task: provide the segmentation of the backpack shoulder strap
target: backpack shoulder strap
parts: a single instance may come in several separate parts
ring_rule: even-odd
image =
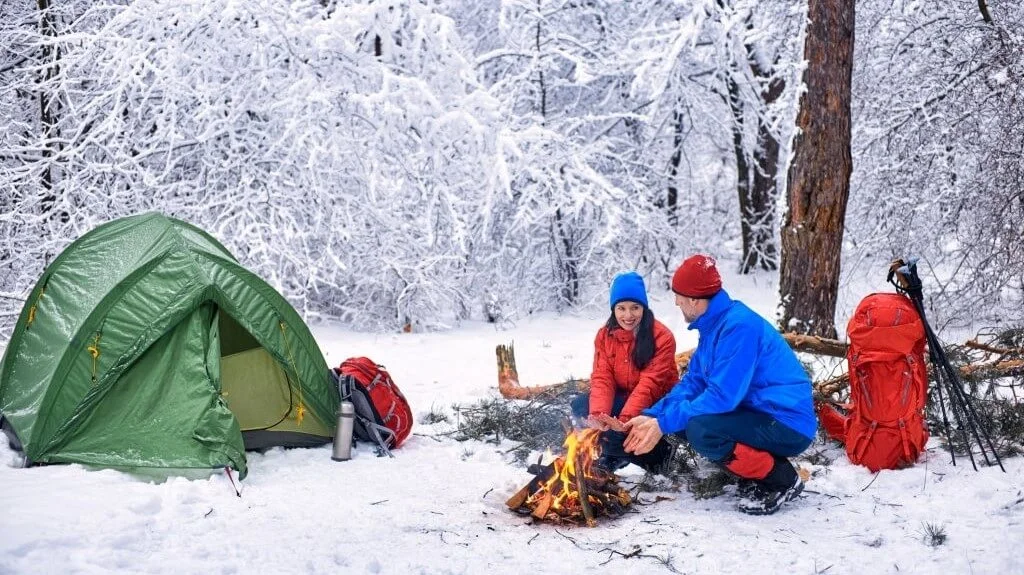
[[[363,433],[356,433],[357,436],[362,436],[375,444],[375,450],[378,457],[386,456],[394,458],[388,446],[389,442],[394,443],[396,439],[394,432],[385,426],[377,424],[373,417],[373,410],[369,404],[369,400],[357,386],[352,375],[342,375],[332,369],[331,372],[337,384],[341,401],[350,401],[355,408],[355,417],[357,425],[361,426]]]
[[[393,431],[386,427],[378,424],[367,418],[357,415],[357,419],[364,427],[367,434],[375,444],[375,450],[378,457],[387,456],[393,458],[394,456],[388,447],[388,443],[393,443],[395,439],[395,435]]]

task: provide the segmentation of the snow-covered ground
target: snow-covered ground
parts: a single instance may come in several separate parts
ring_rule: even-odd
[[[0,573],[538,573],[542,572],[629,573],[1024,573],[1024,458],[1006,460],[1006,473],[988,467],[976,472],[962,460],[956,468],[933,441],[926,460],[911,469],[874,474],[849,464],[838,449],[815,444],[837,460],[826,468],[800,462],[814,474],[804,495],[772,517],[749,517],[734,510],[732,495],[698,501],[687,491],[640,495],[647,504],[634,506],[636,512],[589,529],[534,525],[505,509],[504,501],[531,478],[525,470],[509,462],[505,446],[457,441],[444,434],[452,424],[419,425],[394,459],[378,458],[362,444],[349,462],[332,462],[330,446],[249,455],[250,473],[238,498],[224,473],[201,480],[172,479],[157,484],[114,471],[90,471],[76,465],[19,469],[17,456],[0,441]],[[514,342],[521,383],[531,385],[589,375],[593,336],[607,314],[599,309],[575,316],[538,315],[502,329],[474,322],[445,333],[365,334],[317,325],[313,331],[332,366],[349,356],[366,355],[386,365],[419,416],[442,411],[454,419],[451,406],[497,395],[494,346]],[[766,276],[748,278],[726,277],[727,290],[771,318],[777,292]],[[680,351],[696,344],[666,290],[652,289],[654,313],[675,331]],[[928,525],[947,535],[942,545],[929,546]],[[627,480],[639,480],[638,468],[626,468]],[[881,282],[867,289],[885,290]]]

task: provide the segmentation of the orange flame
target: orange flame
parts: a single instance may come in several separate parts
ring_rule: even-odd
[[[547,494],[552,495],[551,509],[558,510],[568,506],[578,506],[579,492],[575,484],[577,475],[585,477],[592,477],[592,465],[600,454],[600,447],[598,441],[600,432],[594,428],[570,432],[563,443],[567,453],[554,461],[555,474],[542,485],[527,501],[528,505],[535,503]],[[576,468],[578,461],[583,466],[580,474]]]

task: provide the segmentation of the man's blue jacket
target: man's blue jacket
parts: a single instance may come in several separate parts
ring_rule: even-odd
[[[663,434],[684,431],[690,418],[700,415],[725,413],[741,409],[766,413],[793,430],[809,438],[814,438],[817,426],[812,400],[810,379],[794,353],[776,329],[764,319],[742,303],[731,299],[724,289],[709,300],[707,311],[689,325],[689,329],[697,329],[699,334],[698,345],[690,360],[687,371],[668,394],[643,413],[657,419]]]

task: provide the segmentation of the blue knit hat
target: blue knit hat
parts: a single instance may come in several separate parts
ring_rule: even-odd
[[[644,282],[641,276],[635,272],[624,272],[617,275],[612,282],[610,292],[610,307],[614,308],[617,303],[624,301],[632,301],[648,307],[648,302]]]

